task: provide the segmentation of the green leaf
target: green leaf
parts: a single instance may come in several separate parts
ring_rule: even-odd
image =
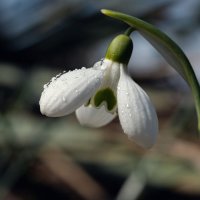
[[[139,31],[143,36],[145,38],[152,44],[165,59],[187,82],[191,88],[193,96],[194,96],[195,103],[198,119],[198,128],[200,132],[200,88],[199,84],[192,67],[188,59],[184,53],[178,45],[170,38],[164,33],[157,28],[150,24],[146,22],[135,17],[118,12],[113,11],[104,9],[100,11],[106,15],[113,18],[120,20],[126,23],[130,26]]]

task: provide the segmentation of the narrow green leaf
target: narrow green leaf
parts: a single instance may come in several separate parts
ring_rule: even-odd
[[[122,21],[126,23],[140,32],[144,37],[146,39],[152,44],[165,59],[187,82],[191,88],[193,96],[194,96],[195,103],[198,119],[198,128],[200,132],[200,88],[199,84],[192,67],[188,59],[184,53],[178,45],[164,33],[157,28],[150,24],[146,22],[135,17],[118,12],[104,9],[103,8],[102,13],[108,16]]]

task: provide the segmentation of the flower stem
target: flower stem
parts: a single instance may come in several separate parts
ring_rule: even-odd
[[[126,30],[124,33],[125,35],[130,36],[130,35],[135,29],[132,27],[130,27],[127,29]]]

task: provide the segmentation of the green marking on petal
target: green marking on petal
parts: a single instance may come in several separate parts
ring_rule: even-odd
[[[94,104],[97,108],[98,107],[104,102],[106,102],[107,108],[109,111],[114,110],[112,109],[116,106],[117,102],[116,98],[113,92],[110,88],[105,88],[100,90],[95,94],[95,96],[93,97],[94,103]]]

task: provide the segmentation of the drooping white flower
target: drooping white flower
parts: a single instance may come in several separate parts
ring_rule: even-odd
[[[93,127],[100,127],[105,125],[112,121],[116,117],[118,112],[121,125],[125,133],[139,145],[145,148],[150,148],[155,143],[158,130],[158,122],[155,110],[151,103],[149,98],[142,88],[133,81],[126,70],[126,66],[130,58],[132,51],[132,40],[126,35],[118,35],[112,42],[107,51],[105,59],[97,63],[91,68],[84,68],[63,74],[56,77],[51,80],[50,83],[46,84],[40,100],[40,109],[42,114],[51,117],[58,117],[66,115],[76,111],[76,115],[79,121],[82,125]]]

